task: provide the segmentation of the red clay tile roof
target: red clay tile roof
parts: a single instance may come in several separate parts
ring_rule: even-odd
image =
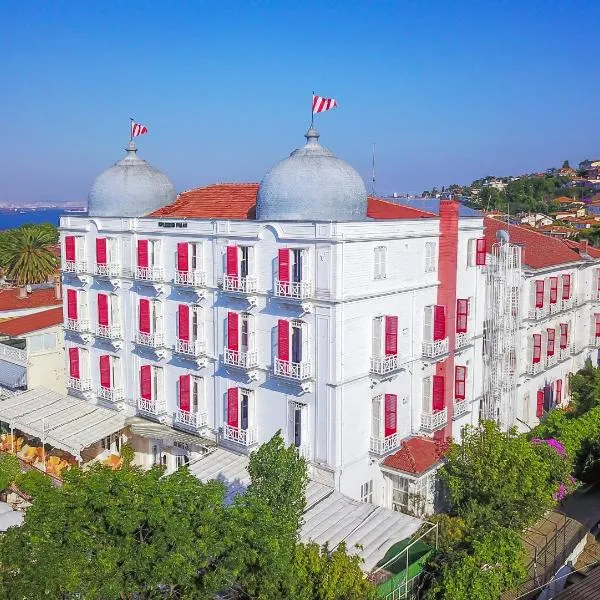
[[[3,335],[17,336],[48,328],[53,326],[60,325],[63,321],[63,309],[61,307],[51,309],[7,320],[0,323],[0,334]]]
[[[62,305],[62,300],[55,297],[55,290],[53,286],[49,288],[35,289],[24,298],[19,298],[19,288],[9,288],[0,290],[0,312],[24,309],[48,307],[58,305]]]
[[[600,258],[600,249],[594,247],[581,242],[579,242],[572,240],[565,240],[564,242],[568,247],[577,252],[585,250],[588,255],[593,258]]]
[[[581,257],[562,240],[522,227],[513,225],[508,228],[511,242],[523,246],[523,263],[531,268],[538,269],[582,261]],[[497,241],[496,233],[501,229],[507,230],[507,225],[500,220],[484,217],[484,228],[488,249]]]
[[[418,437],[414,437],[410,439],[402,442],[401,447],[395,454],[389,456],[384,460],[383,465],[390,468],[413,474],[421,474],[425,472],[441,460],[448,450],[449,446],[447,442],[440,442],[430,438]]]
[[[224,219],[255,219],[255,213],[256,197],[259,183],[221,183],[194,189],[181,193],[173,204],[160,208],[147,216],[154,217],[209,219],[213,218]],[[369,197],[368,204],[367,216],[376,219],[408,219],[437,217],[436,215],[422,210],[397,204],[377,198]]]

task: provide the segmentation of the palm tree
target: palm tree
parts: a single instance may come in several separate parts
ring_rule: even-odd
[[[0,241],[0,262],[6,271],[7,278],[17,285],[22,285],[46,282],[51,275],[55,274],[58,264],[57,259],[49,247],[54,243],[54,236],[52,231],[36,227],[18,227]]]

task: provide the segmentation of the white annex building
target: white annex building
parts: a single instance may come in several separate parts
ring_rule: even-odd
[[[426,210],[369,197],[358,173],[319,144],[319,133],[310,128],[306,144],[270,170],[260,184],[217,184],[177,194],[167,177],[139,158],[132,143],[125,158],[99,176],[90,192],[88,216],[63,216],[61,225],[67,365],[70,393],[130,414],[133,429],[147,441],[136,448],[141,464],[165,463],[170,470],[202,454],[209,440],[243,456],[279,431],[308,459],[311,477],[355,499],[415,514],[434,509],[434,477],[450,438],[459,439],[461,428],[485,415],[505,425],[534,425],[545,411],[568,399],[568,374],[581,366],[600,340],[598,292],[600,259],[563,242],[524,230],[492,221],[449,200],[433,201]]]

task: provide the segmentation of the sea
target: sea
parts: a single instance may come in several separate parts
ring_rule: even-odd
[[[52,208],[54,209],[47,209],[20,211],[6,211],[0,210],[0,230],[15,228],[21,225],[29,223],[35,224],[47,222],[57,226],[59,225],[59,216],[67,214],[81,214],[83,213],[71,212],[60,209]]]

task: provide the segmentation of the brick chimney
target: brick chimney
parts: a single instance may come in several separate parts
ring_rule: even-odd
[[[23,286],[19,286],[18,291],[18,298],[22,299],[27,297],[27,293],[26,286],[22,285]]]
[[[62,296],[61,282],[59,277],[55,277],[54,282],[55,299],[59,300],[63,297]]]
[[[581,242],[580,250],[579,251],[580,255],[587,255],[588,253],[588,242],[587,240]]]

